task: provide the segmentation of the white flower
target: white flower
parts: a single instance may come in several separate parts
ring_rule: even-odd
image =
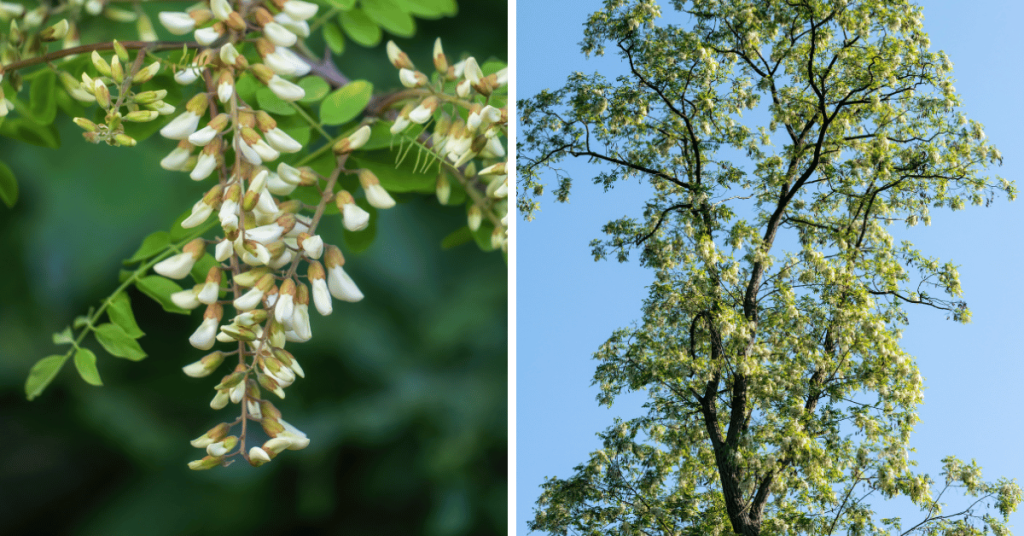
[[[298,185],[301,181],[301,172],[297,169],[285,163],[280,163],[277,168],[277,172],[279,176],[283,181],[293,185]]]
[[[292,450],[300,450],[308,446],[309,440],[306,434],[292,425],[280,418],[279,422],[285,429],[285,431],[279,434],[278,437],[284,437],[292,441],[292,445],[287,449]]]
[[[418,124],[423,124],[431,118],[433,114],[433,110],[422,105],[419,105],[409,113],[409,120]]]
[[[230,240],[225,239],[219,242],[215,248],[215,259],[219,262],[223,262],[227,260],[231,257],[233,249],[233,245]]]
[[[296,67],[293,62],[280,52],[287,49],[283,47],[277,47],[274,52],[264,56],[264,64],[268,66],[273,72],[279,75],[286,76],[295,74]]]
[[[214,282],[205,282],[197,295],[198,302],[209,305],[217,301],[220,288],[218,284]]]
[[[196,67],[188,67],[178,71],[173,75],[176,82],[182,85],[189,85],[196,81],[200,77],[202,72],[200,68]]]
[[[166,138],[178,140],[183,140],[188,138],[197,128],[200,120],[200,116],[190,111],[186,111],[174,119],[160,130],[160,134]]]
[[[217,410],[222,409],[227,406],[229,399],[228,390],[220,390],[211,401],[210,406],[212,409]]]
[[[367,228],[370,218],[370,214],[366,211],[354,203],[346,203],[343,208],[342,212],[343,218],[343,224],[346,229],[350,231],[360,231]]]
[[[484,148],[480,153],[482,157],[489,158],[501,158],[505,156],[505,152],[500,140],[496,137],[490,137]]]
[[[367,200],[370,204],[372,206],[379,209],[387,209],[394,206],[395,202],[383,187],[379,184],[371,184],[364,188]]]
[[[263,417],[258,403],[251,400],[247,400],[246,403],[248,412],[253,419],[259,420]]]
[[[265,451],[271,451],[278,454],[289,447],[293,443],[290,439],[282,437],[277,437],[269,440],[263,444],[262,449]]]
[[[188,138],[189,143],[198,146],[206,146],[221,132],[209,123],[208,125],[189,135]]]
[[[232,403],[238,403],[244,398],[245,390],[245,382],[241,382],[230,389],[229,396]]]
[[[413,70],[403,68],[399,70],[400,83],[407,88],[415,88],[421,86],[421,79],[416,76],[417,72]]]
[[[204,318],[202,323],[188,340],[192,346],[201,350],[208,350],[213,347],[218,326],[218,320],[215,318]]]
[[[465,77],[471,84],[476,85],[484,76],[475,58],[470,57],[465,60],[463,73]]]
[[[199,157],[195,166],[189,176],[194,180],[198,181],[206,178],[215,170],[217,163],[216,158],[214,155],[202,152]]]
[[[261,465],[264,463],[270,462],[271,460],[270,456],[260,447],[252,447],[249,452],[250,462],[254,465]]]
[[[218,215],[221,225],[224,230],[229,232],[237,229],[239,221],[238,216],[238,202],[231,199],[225,199],[222,204]],[[222,262],[231,256],[230,242],[225,240],[218,244],[215,254],[218,261]],[[226,242],[229,246],[223,246]]]
[[[197,259],[192,253],[187,252],[183,252],[167,258],[153,266],[153,270],[159,274],[172,279],[180,279],[189,274]]]
[[[260,140],[251,146],[253,150],[260,158],[264,162],[269,162],[275,160],[280,156],[279,152],[269,145],[264,140]]]
[[[296,187],[296,185],[287,182],[282,179],[278,173],[271,173],[268,179],[267,185],[267,189],[271,194],[281,196],[286,196],[292,193]]]
[[[350,302],[357,302],[363,299],[364,296],[350,276],[344,270],[342,266],[339,265],[328,269],[328,287],[332,296],[340,300]]]
[[[213,444],[208,445],[206,451],[211,456],[222,456],[226,454],[230,449],[226,447],[223,441],[212,443]]]
[[[293,45],[297,42],[297,36],[282,25],[276,22],[270,22],[263,26],[263,31],[266,38],[277,46],[289,47]]]
[[[238,148],[242,154],[242,157],[248,162],[255,165],[261,164],[262,160],[259,154],[249,145],[245,141],[240,139],[236,136],[234,139],[232,146]]]
[[[267,85],[277,97],[287,102],[296,101],[302,99],[305,95],[304,90],[299,86],[282,78],[275,74],[270,80]]]
[[[213,212],[213,207],[201,200],[193,206],[190,216],[180,224],[181,226],[186,229],[195,227],[203,223]]]
[[[304,38],[309,37],[310,33],[310,28],[307,22],[294,19],[284,12],[279,12],[274,18],[276,22],[295,34]]]
[[[199,44],[203,46],[209,46],[222,36],[213,26],[194,31],[194,37]]]
[[[294,153],[302,150],[302,145],[295,140],[285,132],[279,128],[274,128],[263,134],[268,144],[275,149],[283,153]]]
[[[234,94],[234,84],[223,82],[218,85],[217,90],[218,98],[221,103],[225,103],[229,102],[231,98]]]
[[[161,101],[159,104],[155,103],[147,106],[156,111],[161,115],[168,115],[172,114],[177,110],[174,106],[168,103]]]
[[[321,315],[326,316],[331,314],[333,309],[331,296],[325,279],[312,279],[311,277],[310,281],[312,289],[312,295],[315,307]]]
[[[211,0],[210,3],[211,10],[216,18],[221,21],[224,21],[228,19],[232,11],[230,4],[227,0]]]
[[[285,250],[281,255],[271,260],[266,265],[276,270],[281,268],[291,263],[294,257],[294,253],[290,250]]]
[[[238,298],[234,300],[233,304],[236,309],[240,311],[247,311],[252,310],[259,306],[265,293],[257,287],[254,287]]]
[[[219,51],[219,56],[222,62],[223,62],[227,65],[234,65],[240,55],[240,54],[231,42],[222,45]]]
[[[161,160],[160,164],[163,169],[174,171],[182,171],[190,156],[191,151],[188,148],[178,147]]]
[[[301,247],[306,256],[311,259],[318,259],[322,254],[324,245],[322,239],[319,235],[315,235],[303,240]]]
[[[309,321],[308,305],[304,304],[297,304],[291,318],[291,324],[295,333],[299,339],[298,343],[310,340],[312,337]],[[282,372],[287,371],[291,375],[290,369],[282,368]]]
[[[276,51],[280,56],[293,65],[293,75],[302,77],[311,71],[311,65],[308,63],[300,56],[289,49],[284,47],[276,48]]]
[[[282,293],[279,297],[278,301],[274,307],[275,318],[278,322],[283,324],[292,317],[295,310],[294,296],[287,293]]]
[[[411,123],[410,119],[403,116],[399,116],[391,127],[390,130],[391,134],[397,134],[405,130]]]
[[[189,310],[197,308],[200,304],[194,289],[187,289],[170,294],[170,297],[173,303],[180,308]]]
[[[190,32],[195,28],[196,22],[188,13],[182,12],[160,12],[158,16],[160,23],[171,33],[175,35],[184,35]]]
[[[297,21],[305,21],[313,17],[318,12],[318,5],[300,0],[288,0],[283,7],[283,12],[287,14],[293,19]]]

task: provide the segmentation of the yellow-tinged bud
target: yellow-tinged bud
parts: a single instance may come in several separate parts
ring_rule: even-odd
[[[161,66],[159,62],[155,62],[143,68],[133,77],[132,82],[134,84],[141,84],[150,81],[159,71]]]
[[[167,90],[163,89],[156,90],[141,92],[134,95],[135,102],[139,104],[150,104],[164,99],[167,95]]]
[[[433,60],[436,70],[440,73],[447,73],[449,66],[441,44],[441,39],[437,38],[434,45],[433,54]]]
[[[393,41],[389,41],[386,46],[386,51],[390,62],[398,69],[416,69],[406,53],[401,50]]]
[[[115,55],[112,59],[110,66],[111,76],[117,84],[123,83],[124,79],[124,71],[119,58]]]
[[[264,84],[266,84],[276,75],[269,67],[258,63],[251,66],[250,70],[257,79]]]
[[[111,68],[107,61],[102,58],[98,51],[93,51],[91,55],[91,59],[93,64],[101,76],[111,76]]]
[[[135,146],[137,142],[134,138],[124,134],[118,134],[113,137],[116,143],[121,146],[129,146],[127,147]]]
[[[206,93],[199,93],[189,100],[186,106],[186,110],[195,114],[201,117],[205,115],[209,104],[208,98]]]
[[[225,23],[228,27],[237,32],[244,32],[246,29],[246,24],[244,20],[238,12],[232,11],[229,15]]]
[[[436,194],[440,204],[445,205],[447,204],[451,193],[451,186],[445,173],[441,173],[438,177],[436,185]]]
[[[214,387],[216,390],[229,389],[234,387],[240,383],[245,379],[246,373],[243,371],[237,371],[226,376],[222,379],[221,383]]]
[[[39,33],[39,39],[45,42],[50,42],[63,39],[68,32],[70,25],[66,19],[62,19],[62,20]]]
[[[261,131],[266,132],[277,128],[277,123],[269,114],[262,110],[258,110],[255,115],[255,122]]]
[[[239,286],[246,287],[251,287],[258,284],[261,280],[270,274],[270,284],[273,284],[273,276],[269,273],[271,268],[265,267],[258,267],[234,276],[234,280]],[[269,290],[269,284],[266,289]]]
[[[129,56],[126,48],[122,45],[115,39],[112,44],[116,55],[120,60],[122,62],[129,62]]]
[[[246,192],[243,198],[242,205],[243,210],[248,212],[254,209],[258,203],[260,198],[260,192],[250,190]]]
[[[468,226],[470,230],[475,231],[479,229],[482,223],[482,213],[480,207],[474,204],[469,207],[467,216]]]
[[[130,122],[148,122],[154,120],[159,117],[159,112],[148,110],[138,110],[133,112],[129,112],[123,119]]]
[[[187,466],[192,470],[207,470],[222,464],[223,456],[216,457],[208,455],[201,459],[190,462]]]
[[[223,440],[227,435],[231,427],[228,423],[221,423],[207,431],[205,434],[191,441],[191,445],[196,448],[204,448],[213,443]]]
[[[285,428],[278,420],[267,418],[266,417],[260,421],[263,428],[267,435],[271,437],[275,437],[280,433],[284,432]]]
[[[109,108],[111,103],[111,99],[109,91],[105,84],[99,79],[94,79],[93,93],[99,106],[105,109]]]
[[[81,117],[77,117],[73,119],[74,123],[80,127],[88,132],[96,132],[98,128],[96,124],[89,120],[85,118]]]

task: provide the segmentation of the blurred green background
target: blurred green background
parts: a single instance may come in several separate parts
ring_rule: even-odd
[[[397,208],[381,212],[377,239],[365,254],[348,254],[347,269],[367,297],[358,304],[335,302],[334,314],[326,319],[312,312],[313,341],[290,347],[307,372],[277,405],[286,419],[312,437],[306,451],[288,451],[260,469],[241,463],[204,472],[189,472],[185,463],[204,454],[187,443],[234,412],[234,406],[215,413],[208,406],[218,376],[190,379],[180,369],[205,354],[187,344],[201,314],[171,315],[132,288],[130,295],[149,357],[140,363],[110,357],[90,338],[105,387],[90,387],[69,363],[41,397],[27,403],[22,389],[29,367],[41,357],[62,352],[49,338],[116,288],[119,265],[151,231],[165,229],[202,194],[205,187],[157,165],[175,143],[154,137],[129,150],[86,144],[68,117],[58,114],[61,150],[42,149],[0,138],[0,157],[17,175],[22,194],[14,210],[0,209],[0,408],[0,534],[162,535],[195,534],[413,534],[444,535],[505,533],[507,526],[507,267],[499,254],[481,252],[472,243],[442,252],[441,238],[466,223],[462,207],[441,207],[433,197],[401,196]],[[461,2],[457,17],[418,22],[416,39],[394,39],[419,65],[429,66],[433,38],[441,36],[449,56],[507,59],[507,7],[503,2]],[[371,80],[378,89],[398,87],[397,74],[387,62],[383,45],[366,50],[350,42],[336,64],[346,76]],[[337,216],[320,225],[325,241],[345,248]],[[323,44],[309,40],[312,50],[323,50]]]

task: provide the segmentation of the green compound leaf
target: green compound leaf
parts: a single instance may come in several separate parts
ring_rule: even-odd
[[[103,385],[96,366],[96,357],[93,352],[85,348],[81,348],[74,354],[74,363],[82,379],[91,385],[98,386]]]
[[[326,22],[323,27],[323,37],[330,50],[336,55],[341,55],[344,51],[344,39],[342,31],[336,22]],[[314,78],[320,79],[318,76]]]
[[[108,316],[112,323],[118,326],[131,338],[136,339],[145,335],[136,322],[131,306],[130,299],[126,292],[120,292],[111,299],[107,309]]]
[[[361,45],[367,47],[375,47],[381,40],[382,36],[382,32],[379,26],[367,16],[365,12],[357,8],[340,14],[339,18],[341,25],[345,32],[352,40]]]
[[[66,327],[63,331],[54,333],[52,335],[52,339],[53,343],[58,345],[63,344],[72,344],[74,340],[73,333],[70,327]]]
[[[395,0],[401,7],[416,17],[427,19],[437,19],[446,16],[453,16],[458,12],[455,0]]]
[[[476,231],[472,231],[473,237],[480,249],[485,252],[489,252],[494,250],[491,243],[491,236],[495,226],[485,218],[481,225]]]
[[[122,262],[126,266],[149,258],[163,251],[170,243],[171,239],[169,233],[165,231],[158,231],[151,234],[145,238],[137,251],[128,259]]]
[[[463,226],[442,239],[441,247],[444,251],[470,242],[474,240],[474,236],[473,235],[467,226]]]
[[[45,125],[40,125],[23,118],[7,118],[0,126],[0,135],[19,141],[42,147],[53,149],[59,148],[60,144],[60,139],[56,128],[53,124]]]
[[[181,287],[171,280],[161,276],[152,275],[142,278],[136,282],[136,287],[142,292],[160,304],[165,311],[175,313],[188,315],[190,312],[175,305],[170,297],[171,294],[181,291]]]
[[[416,28],[415,23],[411,15],[394,0],[362,0],[363,9],[368,17],[392,34],[401,37],[411,37],[415,34]]]
[[[330,87],[324,79],[318,76],[308,76],[298,81],[298,85],[304,89],[305,95],[299,102],[304,103],[320,101],[329,93]]]
[[[264,87],[254,76],[246,72],[243,74],[236,80],[235,87],[239,99],[250,102],[255,96],[257,90]]]
[[[39,396],[60,371],[66,361],[67,356],[53,355],[44,358],[35,363],[29,373],[25,386],[26,397],[30,401]]]
[[[128,359],[134,361],[138,361],[143,359],[147,356],[137,341],[124,332],[119,326],[111,323],[107,323],[97,326],[94,330],[97,341],[102,345],[107,352],[114,356]]]
[[[355,5],[355,0],[328,0],[329,4],[343,11],[347,11],[352,9]]]
[[[46,71],[33,79],[29,92],[30,100],[29,105],[32,117],[39,125],[47,125],[52,124],[56,116],[56,75],[51,71]]]
[[[15,176],[8,166],[0,161],[0,200],[9,208],[13,208],[18,198],[18,185]]]
[[[296,110],[291,105],[277,97],[269,88],[264,87],[256,90],[256,99],[259,104],[261,109],[271,114],[287,116],[295,114]]]
[[[355,80],[328,95],[321,104],[320,113],[321,122],[326,125],[338,125],[349,122],[359,116],[369,102],[372,95],[373,87],[372,83],[364,80]]]

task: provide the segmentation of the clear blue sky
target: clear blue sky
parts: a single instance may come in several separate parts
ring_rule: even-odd
[[[535,221],[517,225],[517,423],[516,528],[523,535],[545,476],[569,477],[599,444],[596,435],[617,417],[629,418],[640,415],[643,393],[622,397],[610,410],[597,405],[590,383],[595,364],[590,355],[615,330],[637,320],[651,274],[635,265],[593,261],[587,244],[607,221],[625,215],[638,215],[645,194],[640,186],[618,187],[607,195],[588,181],[600,168],[573,161],[563,166],[576,180],[570,205],[557,204],[547,196]],[[938,478],[941,457],[952,454],[979,462],[987,481],[1003,475],[1024,481],[1024,419],[1020,410],[1024,405],[1022,336],[1024,332],[1024,196],[1013,204],[1001,199],[988,208],[971,207],[961,212],[935,211],[931,227],[919,226],[902,233],[926,254],[957,263],[973,319],[970,325],[955,324],[934,310],[911,309],[911,324],[904,333],[903,347],[917,358],[927,387],[918,425],[911,442],[920,469]],[[922,0],[932,48],[946,51],[954,63],[955,86],[965,101],[967,116],[984,124],[986,135],[1004,154],[1005,165],[993,171],[1024,188],[1024,78],[1019,22],[1024,19],[1024,2],[1006,0]],[[578,50],[584,19],[602,4],[598,1],[517,0],[517,94],[520,99],[562,84],[571,71],[600,72],[610,77],[623,71],[616,57],[585,60]],[[1020,511],[1011,518],[1019,533],[1024,535],[1024,515]],[[909,521],[918,517],[897,505],[893,507]]]

